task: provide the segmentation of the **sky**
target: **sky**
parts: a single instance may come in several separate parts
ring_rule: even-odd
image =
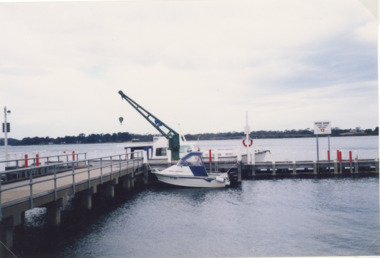
[[[315,121],[330,121],[332,127],[374,129],[379,122],[377,48],[378,30],[375,6],[376,0],[259,0],[159,1],[154,1],[72,2],[0,2],[0,94],[1,120],[4,120],[3,110],[5,106],[12,112],[6,117],[11,126],[10,138],[39,137],[57,137],[122,132],[142,134],[158,132],[117,93],[121,91],[179,133],[190,134],[244,131],[247,111],[251,130],[285,130],[313,128]],[[118,122],[120,117],[124,118],[122,125]]]

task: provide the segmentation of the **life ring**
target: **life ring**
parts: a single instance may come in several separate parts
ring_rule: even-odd
[[[248,137],[249,143],[249,144],[248,146],[245,142],[246,139],[244,138],[242,141],[243,145],[246,147],[251,147],[253,143],[253,140],[249,138]]]

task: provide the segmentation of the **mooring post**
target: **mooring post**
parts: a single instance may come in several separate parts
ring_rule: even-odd
[[[143,162],[142,166],[143,170],[143,181],[146,186],[148,183],[149,172],[148,169],[148,154],[147,150],[146,153],[144,150],[143,157]]]
[[[135,179],[134,174],[134,169],[130,175],[129,182],[130,180],[130,188],[133,189],[134,187],[134,183]]]
[[[25,156],[24,167],[28,167],[28,156],[26,153]]]
[[[334,175],[337,175],[338,173],[338,162],[335,158],[334,160]]]
[[[357,174],[358,174],[358,153],[357,150],[355,154],[354,165],[354,173]]]
[[[143,180],[145,185],[149,184],[149,173],[148,164],[143,164]]]
[[[209,172],[212,172],[212,151],[213,150],[209,149]]]
[[[339,154],[339,150],[337,150],[336,153],[336,158],[334,160],[334,175],[336,175],[340,172],[338,170]]]
[[[214,168],[215,172],[218,171],[218,149],[215,149],[214,153],[215,157]]]
[[[313,163],[313,171],[314,175],[317,175],[318,173],[318,164],[315,160]]]
[[[349,151],[349,155],[350,169],[350,174],[354,173],[353,172],[352,161],[353,161],[352,156],[352,151]]]
[[[237,154],[237,161],[238,177],[238,183],[241,183],[242,179],[242,157],[240,149],[238,149]]]
[[[342,151],[339,151],[339,155],[340,169],[340,174],[342,174],[343,167],[342,158]]]
[[[255,155],[254,153],[250,155],[252,155],[251,162],[252,160],[251,172],[251,176],[255,176],[256,175],[255,172],[255,164],[256,166],[255,162],[256,164]]]
[[[238,164],[238,181],[237,179],[238,183],[240,183],[242,182],[242,161],[239,161]]]

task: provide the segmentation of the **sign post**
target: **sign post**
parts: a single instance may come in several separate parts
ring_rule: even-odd
[[[5,154],[6,166],[8,165],[8,144],[7,133],[11,132],[10,131],[10,125],[7,121],[7,114],[10,114],[11,112],[9,109],[8,111],[6,107],[4,107],[4,122],[2,128],[3,126],[3,131],[5,135],[4,136],[4,140]]]
[[[318,122],[314,122],[314,134],[316,135],[317,147],[317,162],[319,162],[319,147],[318,136],[321,135],[328,135],[328,150],[330,154],[330,137],[329,137],[331,133],[331,125],[330,121],[320,121]]]
[[[250,162],[249,153],[249,147],[252,145],[248,142],[250,142],[250,138],[249,136],[250,130],[250,126],[248,124],[248,111],[246,111],[246,125],[244,129],[245,131],[246,136],[244,140],[243,141],[243,145],[244,143],[245,142],[247,154],[247,164],[248,164],[252,163]]]

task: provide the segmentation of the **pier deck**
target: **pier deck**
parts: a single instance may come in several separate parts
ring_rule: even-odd
[[[333,161],[323,160],[318,162],[314,161],[288,161],[266,162],[247,163],[247,159],[243,156],[242,161],[235,158],[220,159],[217,161],[211,161],[204,160],[207,171],[215,171],[226,172],[230,170],[240,171],[241,173],[242,179],[261,178],[292,177],[317,177],[340,176],[379,176],[379,161],[374,159],[352,160]],[[177,162],[168,162],[165,160],[149,160],[149,164],[151,168],[163,169]]]
[[[352,162],[348,161],[337,162],[331,161],[321,161],[317,162],[313,161],[283,162],[265,162],[254,164],[243,164],[242,169],[245,173],[246,177],[253,178],[268,177],[318,177],[341,176],[368,176],[373,175],[375,176],[379,174],[379,162],[375,160],[357,160]]]
[[[108,163],[107,167],[103,167],[93,168],[93,164],[86,167],[76,169],[54,175],[49,175],[37,178],[33,180],[33,195],[38,196],[53,191],[57,188],[57,191],[61,189],[75,188],[79,188],[79,185],[90,182],[89,184],[93,187],[98,184],[94,184],[95,180],[99,179],[103,176],[103,183],[107,182],[114,178],[116,179],[129,173],[128,169],[132,167],[132,163],[113,161],[113,168],[110,167],[110,163]],[[30,195],[30,184],[23,181],[19,181],[2,186],[4,192],[1,196],[1,198],[3,208],[7,207],[13,202],[19,202],[23,199],[29,199]],[[15,189],[7,191],[5,190],[11,188]],[[90,175],[88,174],[90,169]]]
[[[72,164],[76,162],[49,164],[49,165],[24,168],[1,172],[2,175],[9,173],[16,173],[21,172],[29,177],[19,181],[5,184],[0,184],[0,241],[4,243],[7,247],[12,247],[13,239],[13,228],[23,223],[25,214],[27,210],[37,207],[47,207],[47,221],[50,226],[59,226],[61,222],[60,208],[66,205],[69,199],[75,195],[81,200],[81,208],[91,210],[92,206],[92,195],[97,193],[101,187],[101,193],[111,200],[114,196],[114,188],[118,183],[124,189],[129,190],[134,187],[134,183],[137,177],[142,177],[145,173],[142,155],[129,160],[124,154],[110,157],[88,160],[75,161],[87,164],[79,166]],[[61,171],[62,165],[71,166],[71,170]],[[46,175],[41,175],[42,171]]]

